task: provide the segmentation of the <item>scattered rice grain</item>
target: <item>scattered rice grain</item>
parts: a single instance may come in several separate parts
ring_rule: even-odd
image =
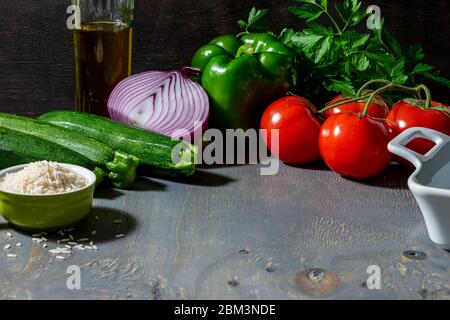
[[[70,248],[62,247],[57,247],[57,248],[49,250],[49,253],[54,254],[71,254],[72,252]]]

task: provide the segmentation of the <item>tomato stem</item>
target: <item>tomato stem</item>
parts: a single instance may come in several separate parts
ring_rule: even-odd
[[[377,83],[382,84],[386,84],[384,85],[391,84],[391,82],[387,80],[381,79],[375,79],[367,82],[357,91],[356,97],[362,96],[360,95],[369,87],[373,84]]]
[[[381,84],[388,85],[392,84],[396,87],[391,87],[397,91],[413,94],[417,97],[415,98],[420,98],[420,92],[421,91],[416,88],[412,88],[398,84],[396,84],[390,81],[382,79],[375,79],[367,82],[358,90],[356,95],[357,97],[362,95],[371,85],[376,83]],[[427,88],[425,87],[424,92]]]
[[[431,96],[430,92],[426,86],[422,85],[417,86],[419,87],[413,88],[407,87],[402,85],[391,83],[393,82],[388,82],[389,84],[374,91],[369,98],[364,109],[363,114],[366,115],[368,111],[370,105],[377,95],[378,96],[384,92],[391,90],[392,90],[413,94],[417,97],[420,91],[421,90],[425,91],[427,95],[427,107],[428,105],[428,98],[431,106]]]
[[[420,98],[421,91],[425,92],[426,96],[426,102],[425,109],[431,108],[432,100],[431,92],[425,85],[421,84],[414,88],[412,88],[394,83],[390,81],[381,79],[375,79],[369,81],[362,86],[357,92],[356,97],[352,99],[347,99],[343,96],[342,100],[330,105],[326,105],[323,109],[320,110],[316,113],[320,114],[326,111],[345,104],[350,102],[354,102],[363,100],[367,99],[362,115],[368,115],[368,110],[373,100],[378,96],[387,91],[393,90],[410,94],[413,94],[416,98]],[[379,84],[384,84],[384,86],[374,91],[369,91],[367,90],[371,85],[376,83]],[[370,93],[363,94],[368,91]]]
[[[351,99],[347,99],[343,97],[343,98],[336,101],[341,101],[330,105],[326,105],[323,109],[320,110],[316,113],[320,114],[324,112],[339,106],[349,103],[349,102],[364,101],[365,99],[370,97],[370,94],[366,94],[366,95],[360,97],[356,97]]]
[[[410,94],[414,94],[417,98],[418,94],[418,90],[416,88],[412,88],[397,84],[392,83],[393,85],[392,89],[396,91],[403,92]]]
[[[415,89],[417,93],[420,93],[420,91],[424,91],[426,95],[426,98],[425,109],[430,109],[432,104],[432,98],[430,90],[423,84],[419,84]]]
[[[365,115],[369,114],[368,113],[369,108],[373,100],[382,93],[394,87],[396,85],[392,83],[389,83],[389,84],[374,91],[370,96],[367,101],[362,114]]]

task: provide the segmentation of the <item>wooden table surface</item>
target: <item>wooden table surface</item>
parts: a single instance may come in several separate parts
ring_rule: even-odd
[[[141,178],[133,191],[99,190],[92,213],[73,233],[75,239],[86,237],[95,229],[98,233],[91,237],[99,251],[77,251],[65,261],[57,260],[47,251],[56,246],[57,235],[48,235],[48,248],[31,241],[31,235],[14,229],[0,218],[0,299],[198,299],[296,299],[325,298],[450,299],[450,254],[434,246],[428,238],[421,213],[406,184],[408,172],[393,166],[384,175],[363,183],[346,180],[318,165],[301,168],[282,166],[278,175],[265,177],[259,175],[259,165],[201,168],[192,179],[183,181]],[[0,35],[3,40],[0,48],[0,111],[33,115],[59,108],[72,108],[74,76],[71,33],[65,29],[67,3],[58,0],[36,1],[0,1]],[[237,32],[235,21],[244,16],[252,6],[272,8],[270,19],[276,30],[295,21],[285,10],[291,1],[268,1],[212,0],[190,1],[166,0],[140,0],[137,5],[134,59],[134,71],[174,68],[188,63],[196,48],[217,34]],[[447,17],[449,1],[376,1],[364,4],[380,4],[387,25],[403,44],[422,42],[430,63],[439,67],[445,76],[449,77],[448,38],[450,27]],[[81,290],[67,290],[67,268],[72,265],[81,267]],[[381,289],[369,290],[366,284],[368,266],[379,266],[382,274]],[[448,90],[433,86],[433,91],[439,99],[448,101]],[[6,258],[7,253],[17,253],[17,259]],[[406,254],[407,250],[417,250],[416,256]],[[125,238],[115,239],[116,234],[124,234]],[[7,243],[13,246],[7,251],[3,249]]]
[[[64,237],[47,234],[48,248],[32,242],[30,234],[17,231],[0,221],[0,247],[9,243],[13,247],[8,252],[18,254],[17,259],[7,259],[3,248],[0,257],[0,298],[6,299],[292,299],[326,298],[403,299],[450,299],[449,253],[433,245],[428,238],[421,213],[406,184],[407,173],[397,167],[392,167],[384,175],[362,184],[344,179],[320,166],[298,168],[283,166],[276,176],[259,176],[259,165],[200,169],[193,179],[186,181],[170,181],[152,178],[141,178],[133,191],[125,191],[104,189],[97,192],[93,213],[72,233],[75,239],[90,237],[98,247],[98,251],[77,251],[65,261],[57,260],[47,251],[59,245],[55,241]],[[379,266],[382,274],[381,289],[369,290],[365,284],[368,277],[367,268],[372,265]],[[81,290],[67,290],[66,283],[68,277],[67,268],[72,265],[81,267]],[[404,251],[416,250],[427,254],[426,260],[406,258]],[[317,278],[303,276],[315,268]],[[124,234],[125,238],[115,239],[116,234]],[[90,236],[91,230],[97,230],[97,235]],[[14,247],[17,242],[23,243],[21,248]],[[122,224],[115,224],[114,220],[123,220]],[[12,233],[12,238],[7,238],[7,232]]]

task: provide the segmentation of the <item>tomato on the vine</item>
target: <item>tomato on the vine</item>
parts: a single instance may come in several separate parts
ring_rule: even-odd
[[[361,113],[364,111],[367,101],[367,99],[360,100],[356,101],[351,101],[355,99],[354,97],[347,96],[341,93],[328,103],[327,106],[337,105],[336,107],[326,110],[322,114],[325,118],[329,118],[333,115],[345,112],[350,113]],[[369,106],[367,114],[371,117],[376,118],[385,119],[389,111],[389,107],[386,101],[377,95],[374,100]]]
[[[392,131],[394,136],[396,136],[408,128],[417,127],[423,127],[431,129],[450,135],[450,107],[436,102],[431,102],[431,107],[427,108],[425,100],[409,99],[405,99],[394,104],[386,119],[386,123]],[[435,144],[427,139],[417,138],[410,142],[407,147],[414,151],[425,155]]]
[[[261,129],[268,130],[261,133],[268,149],[282,161],[291,164],[299,165],[313,162],[320,159],[320,154],[318,144],[318,138],[321,125],[315,114],[317,111],[316,107],[306,99],[298,96],[289,96],[276,101],[269,106],[265,111],[261,120]],[[279,141],[272,141],[272,129],[279,129]]]
[[[367,115],[352,113],[340,113],[328,118],[322,126],[320,133],[319,142],[320,152],[325,163],[334,171],[345,177],[360,179],[370,178],[383,172],[389,164],[392,156],[387,147],[390,137],[389,130],[384,123],[373,119]]]

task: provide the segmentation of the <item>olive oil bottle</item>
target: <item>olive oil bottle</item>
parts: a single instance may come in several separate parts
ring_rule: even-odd
[[[74,31],[75,62],[76,68],[76,92],[75,96],[76,110],[95,114],[108,117],[107,102],[110,94],[116,85],[122,80],[131,74],[132,50],[132,40],[133,28],[121,22],[96,21],[83,23],[80,28]]]

